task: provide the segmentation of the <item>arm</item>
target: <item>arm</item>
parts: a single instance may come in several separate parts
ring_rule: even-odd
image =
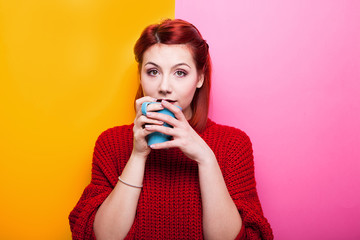
[[[72,238],[77,240],[92,239],[115,239],[124,238],[129,230],[133,222],[132,215],[136,208],[138,196],[141,190],[121,184],[117,181],[118,173],[116,156],[121,151],[123,154],[131,156],[123,171],[122,179],[129,181],[133,181],[137,184],[136,180],[131,178],[127,179],[128,173],[141,177],[141,158],[134,154],[130,154],[130,149],[126,150],[126,146],[130,146],[129,141],[123,142],[124,149],[115,152],[112,147],[114,140],[123,136],[123,131],[118,131],[108,130],[101,134],[98,139],[95,146],[92,168],[92,177],[91,182],[85,189],[80,199],[75,207],[70,214],[69,218],[72,234]],[[120,201],[121,205],[118,204],[114,201]],[[138,175],[133,171],[140,171]],[[129,216],[129,220],[124,218]],[[125,220],[120,222],[121,218]],[[123,206],[129,207],[127,209]]]
[[[94,232],[97,239],[124,239],[127,235],[133,224],[135,218],[137,206],[141,191],[141,188],[132,187],[118,181],[114,189],[99,208],[95,216],[94,225]],[[136,103],[137,114],[134,123],[133,132],[134,140],[132,153],[122,172],[120,178],[125,182],[137,186],[141,186],[143,181],[146,161],[147,157],[151,150],[148,146],[145,138],[150,132],[142,126],[146,124],[160,125],[164,123],[156,120],[151,120],[141,114],[141,104],[146,101],[154,101],[154,99],[149,97],[144,97],[137,100]],[[161,109],[162,105],[154,104],[150,107],[149,111],[155,111]]]
[[[204,239],[234,239],[239,234],[242,224],[242,219],[229,193],[224,181],[220,168],[214,155],[212,154],[206,158],[198,161],[199,171],[199,177],[201,192],[203,212],[203,223]]]
[[[158,131],[173,136],[173,140],[163,143],[151,145],[151,148],[158,149],[177,147],[188,157],[198,163],[199,171],[199,175],[203,212],[203,230],[205,239],[234,239],[239,233],[242,225],[242,221],[239,212],[231,198],[224,181],[221,171],[214,154],[210,148],[200,136],[193,130],[180,110],[167,102],[163,101],[162,105],[172,111],[175,115],[177,119],[161,114],[155,113],[149,114],[149,117],[163,121],[174,127],[170,128],[159,126],[145,126],[151,131]]]
[[[232,128],[226,136],[226,166],[221,165],[223,172],[224,179],[230,194],[242,218],[242,230],[246,239],[256,240],[263,239],[269,240],[274,239],[270,225],[264,216],[257,192],[254,171],[254,165],[252,144],[248,136],[240,130]]]
[[[113,129],[109,129],[101,134],[98,138],[95,145],[93,156],[91,182],[85,189],[76,205],[69,215],[69,219],[72,235],[72,239],[76,240],[93,239],[95,238],[93,230],[93,224],[96,211],[108,196],[111,192],[116,183],[113,176],[117,174],[117,172],[114,166],[114,154],[110,146],[112,142],[108,140],[117,133]]]
[[[97,239],[124,239],[128,233],[134,221],[138,200],[141,192],[141,188],[136,188],[128,186],[118,181],[114,189],[99,208],[95,216],[94,225],[94,232]],[[139,186],[142,184],[146,159],[132,154],[121,175],[121,179],[129,183]]]

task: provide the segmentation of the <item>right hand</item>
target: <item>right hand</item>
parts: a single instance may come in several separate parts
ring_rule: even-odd
[[[152,132],[144,128],[145,124],[150,124],[161,125],[164,123],[160,121],[148,118],[142,114],[141,107],[144,102],[154,102],[157,100],[148,96],[140,98],[135,101],[136,111],[136,116],[134,121],[133,134],[134,139],[133,146],[132,154],[142,157],[146,159],[148,155],[151,151],[151,148],[147,145],[146,136]],[[147,108],[147,112],[153,111],[157,111],[163,109],[163,106],[160,104],[149,104]]]

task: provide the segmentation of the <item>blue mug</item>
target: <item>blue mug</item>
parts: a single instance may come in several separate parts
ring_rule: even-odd
[[[154,132],[150,134],[147,137],[148,144],[149,146],[153,144],[160,143],[168,141],[172,139],[172,136],[167,135],[159,132]],[[162,104],[159,102],[144,102],[141,107],[142,114],[146,116],[147,112],[147,106],[150,104]],[[175,118],[175,115],[169,110],[165,108],[164,109],[157,111],[155,112],[157,112],[168,115]],[[163,126],[169,127],[173,127],[172,126],[166,123],[164,123]],[[179,109],[183,109],[179,106],[175,106],[178,107]]]

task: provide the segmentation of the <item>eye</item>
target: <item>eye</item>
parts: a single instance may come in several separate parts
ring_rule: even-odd
[[[151,76],[155,76],[159,74],[159,72],[155,69],[151,69],[147,71],[147,74]]]
[[[185,77],[187,74],[188,73],[182,70],[177,70],[175,73],[176,76],[179,77]]]

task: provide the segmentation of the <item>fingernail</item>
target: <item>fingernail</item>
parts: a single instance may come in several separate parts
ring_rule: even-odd
[[[151,117],[152,115],[153,117],[153,113],[151,112],[147,112],[147,114],[146,115]]]
[[[153,102],[157,102],[157,99],[155,98],[153,98]]]
[[[153,149],[154,147],[154,145],[150,145],[149,147]]]
[[[145,128],[151,128],[152,126],[147,124],[146,123]]]

